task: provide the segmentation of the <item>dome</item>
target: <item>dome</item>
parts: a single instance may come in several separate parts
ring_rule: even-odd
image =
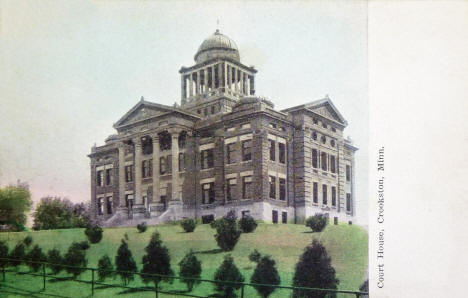
[[[225,35],[221,34],[218,29],[213,35],[212,35],[203,41],[198,50],[194,58],[197,63],[205,61],[209,59],[218,57],[223,58],[229,58],[234,59],[238,61],[240,60],[239,52],[237,46],[234,41]]]

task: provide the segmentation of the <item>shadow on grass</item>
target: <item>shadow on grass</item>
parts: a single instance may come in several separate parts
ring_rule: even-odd
[[[52,278],[46,281],[49,282],[54,283],[64,281],[70,281],[74,280],[73,277],[54,277],[56,278]]]
[[[2,283],[1,285],[1,289],[0,293],[8,293],[16,295],[14,296],[35,297],[40,297],[47,296],[52,297],[69,298],[66,296],[59,295],[43,292],[42,288],[41,290],[34,291],[22,289],[18,287],[13,287],[13,286]]]
[[[218,248],[219,249],[214,249],[201,251],[197,251],[194,253],[203,254],[215,254],[223,252],[222,249]]]
[[[118,293],[118,295],[122,295],[134,293],[141,292],[149,292],[147,291],[153,292],[154,290],[154,288],[152,287],[141,287],[137,288],[133,288],[124,290]]]
[[[309,231],[305,231],[301,233],[312,234],[317,232]]]

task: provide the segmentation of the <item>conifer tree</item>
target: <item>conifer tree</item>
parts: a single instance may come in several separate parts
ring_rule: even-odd
[[[237,217],[234,211],[231,210],[220,220],[213,224],[217,232],[215,238],[219,247],[224,251],[232,251],[239,240],[242,232],[239,227],[237,221]]]
[[[4,241],[0,241],[0,268],[4,268],[8,265],[8,261],[6,260],[5,259],[9,257],[8,251],[9,253],[9,249],[8,247]]]
[[[325,248],[320,242],[314,239],[311,245],[308,245],[305,249],[296,266],[295,273],[293,279],[293,286],[314,288],[331,289],[336,289],[339,281],[335,276],[335,270],[332,266],[330,257],[329,257]],[[335,297],[336,295],[322,291],[293,290],[293,298],[314,298]]]
[[[65,271],[73,275],[73,278],[77,278],[80,274],[86,270],[87,262],[86,256],[86,252],[83,248],[81,244],[74,241],[70,246],[67,252],[64,256],[64,264],[68,266],[65,267]]]
[[[28,267],[30,267],[33,272],[36,272],[41,268],[42,264],[38,262],[42,262],[46,261],[46,257],[41,248],[37,245],[35,245],[29,252],[26,257],[26,259],[30,262],[27,262]]]
[[[202,272],[201,263],[196,257],[192,249],[191,251],[181,260],[179,264],[180,268],[180,277],[196,278],[200,278],[201,272]],[[194,285],[201,282],[199,280],[187,279],[182,279],[182,282],[186,283],[188,288],[189,292],[192,291]]]
[[[153,274],[164,275],[168,276],[173,275],[173,272],[170,265],[170,256],[167,248],[163,244],[163,243],[158,232],[154,232],[147,247],[145,249],[146,255],[144,255],[142,259],[143,267],[140,273]],[[142,275],[142,278],[145,283],[153,282],[156,288],[161,281],[161,280],[172,281],[172,279],[157,277],[159,276],[154,276]]]
[[[115,274],[112,271],[114,270],[112,262],[108,255],[105,255],[99,259],[98,264],[98,281],[103,282],[106,278],[111,277]]]
[[[10,261],[10,265],[16,268],[16,270],[18,266],[22,264],[22,259],[23,261],[26,255],[24,242],[18,242],[14,248],[10,253],[9,259],[14,259]]]
[[[233,257],[229,254],[225,256],[223,263],[220,266],[215,273],[214,278],[215,281],[222,281],[215,284],[215,288],[223,297],[228,298],[235,298],[236,296],[235,290],[240,288],[242,286],[239,284],[221,283],[226,281],[231,282],[244,282],[244,278],[234,263]]]
[[[269,256],[263,256],[258,259],[257,265],[251,278],[251,283],[262,284],[276,285],[280,284],[280,278],[279,274],[277,270],[275,261]],[[274,292],[276,288],[275,287],[261,286],[254,286],[258,293],[264,298],[266,298]]]
[[[47,262],[50,263],[48,266],[52,271],[53,274],[56,275],[61,272],[64,268],[63,266],[60,266],[64,261],[59,250],[56,248],[52,248],[54,249],[49,250],[47,254]]]
[[[128,244],[122,238],[122,242],[118,250],[115,258],[115,262],[117,271],[122,271],[117,273],[121,278],[124,284],[127,285],[130,281],[134,280],[134,273],[132,273],[137,271],[137,267],[131,252],[128,247]]]

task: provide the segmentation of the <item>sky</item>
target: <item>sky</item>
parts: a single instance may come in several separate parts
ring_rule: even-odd
[[[211,1],[19,1],[0,1],[0,186],[16,183],[17,179],[28,182],[35,202],[48,195],[66,197],[75,202],[90,201],[90,162],[87,156],[93,144],[102,145],[108,135],[115,133],[112,125],[144,96],[146,100],[168,105],[180,102],[180,67],[194,65],[193,58],[200,44],[219,27],[220,31],[235,41],[239,48],[242,63],[257,68],[256,83],[256,95],[268,97],[279,110],[328,96],[349,123],[344,136],[350,136],[359,149],[356,153],[356,195],[358,220],[363,223],[367,218],[368,184],[368,152],[369,132],[367,58],[367,1],[258,2],[232,1],[217,2]]]

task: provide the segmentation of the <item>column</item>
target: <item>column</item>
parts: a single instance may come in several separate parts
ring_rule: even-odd
[[[250,95],[254,95],[255,93],[254,77],[253,74],[250,79]]]
[[[189,76],[189,96],[192,97],[193,95],[193,73],[190,73]]]
[[[226,75],[228,74],[227,67],[227,63],[223,63],[223,65],[224,71],[223,69],[224,75],[223,77],[224,81],[224,89],[226,90],[228,86],[227,81],[228,76]]]
[[[134,140],[135,147],[134,166],[135,170],[134,191],[134,205],[141,204],[142,204],[141,190],[141,186],[142,172],[141,163],[142,147],[141,138],[137,138],[135,139]]]
[[[246,95],[250,95],[250,77],[247,73],[246,75],[246,82],[245,80],[246,88]]]
[[[241,70],[240,73],[240,91],[241,91],[240,93],[244,94],[244,74]]]
[[[222,77],[223,72],[222,63],[219,63],[218,66],[218,85],[219,87],[223,87],[222,85],[223,79],[223,75]]]
[[[179,197],[179,190],[178,192],[179,184],[179,146],[178,147],[179,131],[177,130],[172,130],[170,131],[169,131],[171,135],[171,139],[172,143],[171,143],[172,165],[172,195],[171,199],[172,201],[181,199]]]
[[[185,74],[182,74],[181,77],[181,98],[184,99],[186,98],[186,81]]]
[[[152,199],[153,204],[159,202],[160,200],[160,185],[159,181],[160,169],[159,160],[160,156],[159,151],[160,147],[159,140],[159,135],[157,134],[152,136],[153,148],[153,156],[152,154],[153,162],[152,166],[153,168],[153,201]]]
[[[125,186],[126,182],[125,177],[125,144],[121,142],[118,145],[119,165],[119,208],[122,208],[121,209],[126,207],[125,196]]]
[[[212,70],[211,75],[212,78],[211,83],[212,90],[216,89],[215,88],[215,66],[212,66],[211,69]]]
[[[208,68],[204,68],[204,92],[207,93],[209,89],[208,82]]]
[[[240,91],[238,89],[238,71],[237,67],[234,67],[234,72],[235,70],[234,78],[235,90],[236,92]]]
[[[227,74],[228,82],[228,87],[230,90],[231,92],[232,84],[232,70],[230,65],[226,65],[228,76]]]
[[[197,95],[201,94],[202,93],[201,90],[201,85],[200,74],[200,70],[198,70],[197,73],[196,87],[196,91]]]

